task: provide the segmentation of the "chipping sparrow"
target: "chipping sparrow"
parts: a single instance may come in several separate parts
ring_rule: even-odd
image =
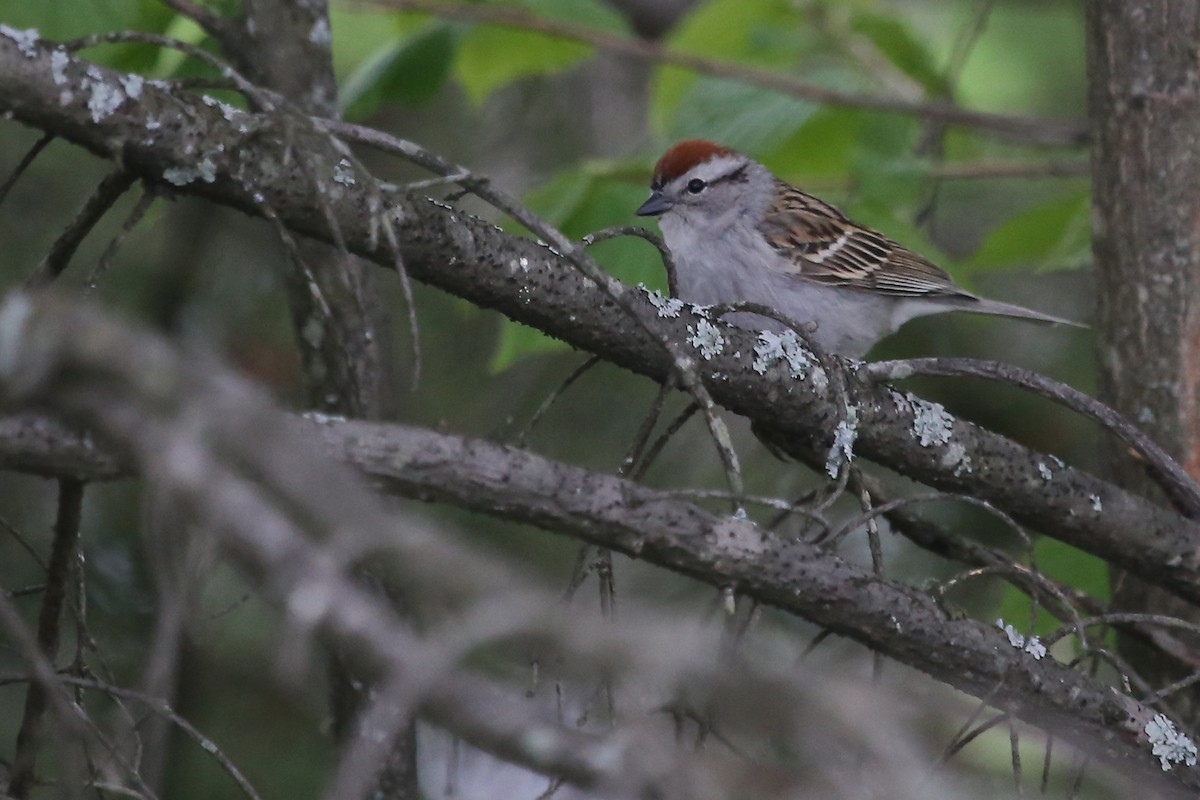
[[[649,197],[635,213],[658,216],[665,241],[676,263],[680,299],[700,304],[756,303],[772,308],[798,323],[815,323],[812,339],[827,351],[859,358],[878,340],[916,316],[960,310],[1022,318],[1051,323],[1078,324],[1015,305],[979,298],[956,285],[947,273],[927,259],[878,232],[851,221],[837,208],[774,177],[764,166],[739,153],[704,139],[679,141],[656,164]],[[754,329],[784,330],[782,323],[747,311],[726,315],[731,323]]]

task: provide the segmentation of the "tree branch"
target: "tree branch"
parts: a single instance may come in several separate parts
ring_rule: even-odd
[[[79,536],[84,488],[82,483],[71,478],[59,481],[58,511],[54,527],[54,536],[37,632],[37,646],[51,664],[57,655],[61,615],[66,596],[67,583]],[[34,680],[28,687],[21,725],[17,737],[16,750],[11,769],[7,793],[18,800],[28,797],[36,778],[35,767],[48,704],[47,693],[50,689]]]
[[[210,363],[186,359],[161,340],[53,299],[14,295],[0,309],[0,390],[10,401],[45,405],[94,426],[134,457],[141,469],[198,521],[222,535],[231,554],[289,611],[294,625],[333,637],[362,657],[376,675],[406,675],[428,689],[421,707],[440,721],[468,731],[483,745],[536,767],[570,774],[582,784],[613,780],[614,763],[564,762],[556,755],[549,766],[512,727],[530,725],[529,715],[507,700],[482,705],[482,680],[456,672],[446,677],[444,657],[438,657],[336,566],[388,541],[415,581],[427,583],[461,604],[469,595],[495,602],[495,587],[521,584],[453,545],[408,529],[401,538],[371,497],[309,450],[251,388]],[[377,423],[307,421],[308,437],[338,433],[338,444],[388,488],[539,524],[647,560],[721,587],[732,583],[751,596],[849,636],[1082,746],[1171,794],[1200,789],[1200,777],[1188,769],[1164,774],[1139,738],[1154,712],[1129,697],[1051,659],[1036,660],[1013,646],[993,626],[949,615],[925,593],[873,575],[807,543],[778,539],[744,520],[716,515],[654,490],[505,447]],[[610,657],[619,640],[577,630],[546,611],[544,598],[513,590],[504,617],[550,625],[567,645]],[[571,736],[560,758],[591,752],[588,737]],[[659,782],[653,769],[638,773],[641,789]],[[494,627],[493,615],[480,628]]]
[[[698,319],[686,308],[672,318],[649,303],[631,297],[632,318],[545,246],[500,232],[491,225],[430,201],[380,195],[372,186],[339,184],[318,200],[310,174],[284,168],[287,147],[269,134],[277,123],[269,116],[247,114],[146,85],[137,99],[126,97],[116,112],[94,121],[83,89],[121,92],[121,75],[68,56],[60,73],[52,69],[50,49],[39,43],[25,49],[8,37],[0,37],[0,107],[27,123],[49,130],[103,155],[116,155],[145,179],[155,182],[189,169],[196,177],[174,187],[259,216],[268,205],[291,230],[328,241],[340,238],[350,250],[392,268],[395,256],[380,232],[389,228],[411,276],[525,323],[662,383],[673,378],[673,362],[659,345],[662,337],[685,343]],[[847,392],[857,412],[855,452],[941,490],[966,493],[990,502],[1023,523],[1149,578],[1190,601],[1200,600],[1200,574],[1191,558],[1200,546],[1200,526],[1083,472],[946,413],[942,407],[848,375]],[[756,370],[755,335],[716,323],[722,344],[720,352],[693,355],[708,390],[720,404],[813,447],[826,449],[844,409],[833,402],[818,378],[797,379],[784,361]],[[329,149],[325,135],[295,133],[290,148]],[[56,74],[78,89],[74,101],[63,106]],[[160,125],[147,134],[149,120]]]

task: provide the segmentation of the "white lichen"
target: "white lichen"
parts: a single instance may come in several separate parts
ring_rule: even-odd
[[[760,374],[764,374],[770,367],[782,361],[787,361],[791,377],[804,380],[815,363],[812,357],[802,344],[794,331],[787,330],[780,334],[765,330],[758,333],[754,359],[751,367]]]
[[[950,441],[952,430],[953,418],[940,403],[932,402],[909,396],[908,401],[913,413],[913,433],[922,447],[945,444]]]
[[[308,35],[309,41],[315,44],[323,46],[328,46],[331,42],[331,32],[329,23],[327,17],[321,17],[312,27]]]
[[[70,57],[64,50],[55,50],[51,55],[50,59],[52,79],[55,85],[62,86],[67,84],[68,80],[65,71],[70,62]]]
[[[122,76],[120,80],[126,94],[132,99],[136,99],[140,97],[145,81],[143,77],[133,73]]]
[[[702,359],[708,360],[722,353],[724,349],[725,343],[719,328],[706,318],[700,318],[695,326],[688,325],[688,330],[690,334],[686,341],[698,350]]]
[[[216,176],[216,165],[212,158],[212,154],[217,150],[207,151],[203,154],[197,168],[197,174],[204,182],[209,183],[215,182]]]
[[[1098,513],[1102,511],[1102,505],[1101,498],[1097,495],[1093,494],[1089,496],[1089,498],[1093,511]]]
[[[1037,467],[1039,474],[1043,480],[1047,481],[1052,480],[1053,474],[1049,466],[1042,462],[1038,462]]]
[[[1165,771],[1171,771],[1173,764],[1180,763],[1190,766],[1195,766],[1197,762],[1197,749],[1188,736],[1178,731],[1172,721],[1163,714],[1158,714],[1144,726],[1144,731],[1152,747],[1152,754],[1159,758],[1161,769]]]
[[[333,415],[313,410],[303,412],[302,416],[320,425],[329,425],[346,421],[347,417],[340,415]]]
[[[20,52],[27,58],[33,59],[37,54],[36,44],[41,39],[37,29],[18,30],[5,24],[0,24],[0,34],[15,42]]]
[[[352,164],[349,159],[343,158],[334,166],[333,177],[334,182],[344,186],[352,186],[356,185],[356,178]]]
[[[163,179],[176,186],[185,186],[199,179],[207,183],[213,183],[216,178],[216,165],[212,158],[214,151],[205,151],[199,162],[193,166],[169,167],[163,171]]]
[[[1027,641],[1023,651],[1030,655],[1036,660],[1040,660],[1045,657],[1047,653],[1047,649],[1038,636],[1030,636]]]
[[[657,315],[661,318],[678,318],[684,307],[684,302],[676,298],[669,297],[657,290],[650,290],[640,282],[637,287],[642,290],[657,311]]]
[[[180,187],[188,185],[198,177],[198,171],[193,167],[169,167],[163,170],[163,179],[169,183]]]
[[[33,313],[33,306],[27,295],[20,293],[9,294],[0,307],[0,375],[10,379],[20,363],[22,356],[28,352],[25,334],[27,324]]]
[[[118,87],[102,81],[91,83],[91,92],[87,104],[93,123],[99,123],[113,113],[125,99],[125,93]]]
[[[843,464],[853,460],[853,445],[857,437],[858,414],[855,406],[847,406],[845,417],[839,422],[834,432],[833,442],[830,448],[825,465],[826,471],[830,478],[836,478]]]
[[[944,467],[953,467],[953,473],[956,477],[971,473],[973,466],[972,460],[964,445],[958,442],[949,443],[941,460]]]
[[[1005,633],[1011,646],[1028,654],[1036,660],[1040,660],[1047,655],[1047,649],[1038,636],[1031,636],[1027,639],[1010,624],[1006,624],[1002,619],[997,619],[995,625]]]

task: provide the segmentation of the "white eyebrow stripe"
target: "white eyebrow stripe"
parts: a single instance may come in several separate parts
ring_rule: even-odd
[[[846,245],[850,237],[848,233],[842,233],[829,247],[808,256],[809,260],[819,263],[823,263],[826,259],[834,256]]]

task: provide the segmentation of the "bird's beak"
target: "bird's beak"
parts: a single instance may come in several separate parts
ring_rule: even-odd
[[[640,216],[656,216],[661,214],[670,209],[672,205],[669,201],[665,199],[661,191],[653,190],[647,200],[637,209],[635,213]]]

